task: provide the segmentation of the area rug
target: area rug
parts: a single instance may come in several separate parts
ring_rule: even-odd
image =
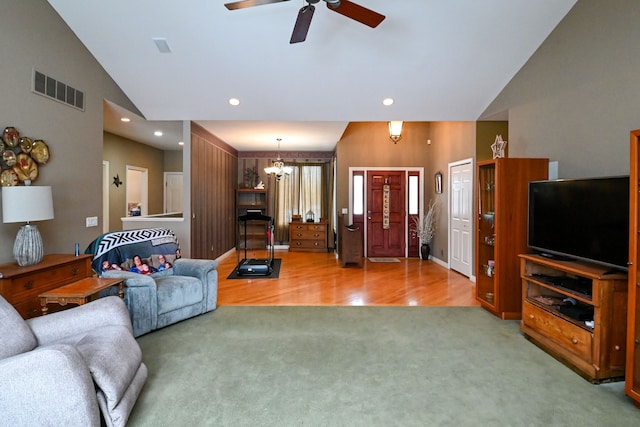
[[[264,427],[313,427],[534,426],[640,426],[640,413],[624,394],[624,382],[593,385],[524,338],[519,330],[519,321],[502,320],[478,307],[261,307],[222,306],[213,311],[158,330],[138,338],[149,376],[128,422],[127,427],[201,426]]]
[[[369,258],[368,258],[370,262],[379,263],[398,263],[401,261],[400,260],[396,258],[378,257],[371,257]]]
[[[259,279],[271,279],[278,278],[282,260],[279,258],[274,258],[273,260],[272,271],[270,275],[264,276],[241,276],[237,274],[237,270],[235,268],[227,277],[227,279],[252,279],[250,280]]]

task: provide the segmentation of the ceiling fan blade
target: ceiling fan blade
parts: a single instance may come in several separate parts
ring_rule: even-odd
[[[313,5],[309,4],[301,8],[298,14],[297,18],[292,34],[290,41],[290,45],[291,44],[297,43],[305,41],[311,22],[315,8]]]
[[[224,4],[228,10],[234,10],[247,8],[256,6],[288,1],[290,0],[241,0],[243,1],[238,1]]]
[[[340,5],[336,7],[331,4],[332,3],[327,2],[327,7],[335,12],[339,13],[347,17],[357,21],[372,28],[377,27],[385,18],[385,16],[367,8],[346,0],[340,0]]]

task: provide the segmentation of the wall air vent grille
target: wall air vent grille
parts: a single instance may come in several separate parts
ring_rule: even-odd
[[[32,90],[34,93],[42,95],[48,98],[65,104],[79,110],[84,111],[84,102],[85,96],[84,92],[70,86],[34,69],[33,71]]]

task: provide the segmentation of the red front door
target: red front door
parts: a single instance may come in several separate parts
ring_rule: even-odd
[[[405,257],[406,236],[405,223],[405,171],[367,171],[367,213],[366,217],[367,225],[367,257]]]

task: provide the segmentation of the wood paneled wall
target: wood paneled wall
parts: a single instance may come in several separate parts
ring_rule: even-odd
[[[238,165],[238,156],[237,151],[193,122],[191,128],[191,208],[192,212],[191,227],[191,258],[215,259],[235,246],[235,229],[236,225],[235,210],[235,191],[237,187]]]

